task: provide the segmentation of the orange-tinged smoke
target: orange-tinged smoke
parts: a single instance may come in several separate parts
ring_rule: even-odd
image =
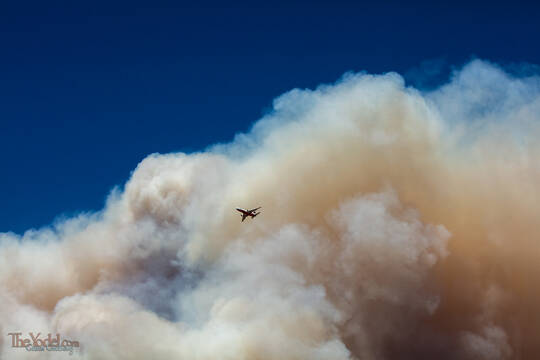
[[[51,352],[37,353],[11,347],[9,331],[53,333],[79,340],[83,347],[80,356],[89,359],[410,359],[532,359],[540,358],[540,291],[533,282],[540,276],[540,165],[539,160],[540,78],[512,76],[492,64],[475,60],[453,75],[449,83],[428,93],[405,87],[400,75],[347,75],[335,84],[311,90],[294,90],[274,100],[274,111],[257,122],[250,133],[239,135],[232,143],[214,146],[198,154],[151,155],[141,162],[122,192],[112,193],[105,209],[98,214],[71,219],[50,229],[28,232],[23,236],[0,234],[0,355],[7,359],[59,356]],[[261,216],[242,222],[233,208],[263,206]]]

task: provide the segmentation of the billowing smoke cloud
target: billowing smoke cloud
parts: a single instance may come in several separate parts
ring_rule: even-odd
[[[57,352],[31,352],[11,346],[10,332],[57,334],[81,342],[81,357],[87,359],[399,359],[540,359],[540,288],[536,283],[540,276],[540,132],[540,77],[510,75],[494,65],[476,60],[455,73],[448,84],[427,93],[406,86],[399,74],[348,74],[335,84],[311,90],[293,90],[275,99],[273,112],[257,122],[250,133],[237,136],[233,143],[214,146],[201,153],[151,155],[141,162],[122,191],[114,192],[101,212],[64,221],[48,229],[27,232],[22,236],[9,233],[0,234],[0,355],[2,359],[55,358],[65,355]],[[263,206],[263,214],[242,223],[234,207],[252,207]]]

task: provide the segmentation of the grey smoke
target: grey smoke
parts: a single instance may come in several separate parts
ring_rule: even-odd
[[[314,90],[293,90],[275,99],[273,111],[257,122],[249,133],[238,135],[232,143],[215,145],[200,153],[151,155],[140,163],[122,192],[112,193],[103,211],[63,221],[50,228],[29,231],[22,235],[0,233],[0,353],[2,359],[58,358],[56,353],[33,353],[11,348],[7,332],[57,332],[84,345],[80,357],[87,359],[485,359],[536,359],[540,354],[537,338],[540,328],[540,292],[534,282],[540,274],[540,251],[538,217],[540,212],[539,163],[540,77],[513,75],[488,62],[476,60],[455,72],[448,83],[427,93],[405,86],[400,74],[348,74],[334,84],[321,86]],[[263,215],[241,224],[234,207],[263,205]]]

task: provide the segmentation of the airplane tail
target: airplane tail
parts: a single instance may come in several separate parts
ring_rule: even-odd
[[[252,217],[253,218],[260,214],[260,212],[253,214]]]

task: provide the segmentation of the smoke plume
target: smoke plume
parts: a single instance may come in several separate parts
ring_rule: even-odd
[[[540,287],[535,283],[540,277],[540,77],[511,74],[497,66],[477,59],[454,73],[447,84],[426,92],[406,86],[400,74],[347,74],[334,84],[311,90],[293,90],[275,99],[272,112],[257,122],[249,133],[238,135],[232,143],[215,145],[200,153],[151,154],[139,164],[123,189],[112,192],[103,211],[66,220],[45,229],[28,231],[22,235],[0,233],[0,359],[56,359],[67,354],[56,352],[31,352],[11,346],[10,332],[57,334],[81,342],[81,359],[234,359],[238,360],[329,359],[540,359]],[[251,208],[263,205],[261,216],[241,222],[235,207]]]

